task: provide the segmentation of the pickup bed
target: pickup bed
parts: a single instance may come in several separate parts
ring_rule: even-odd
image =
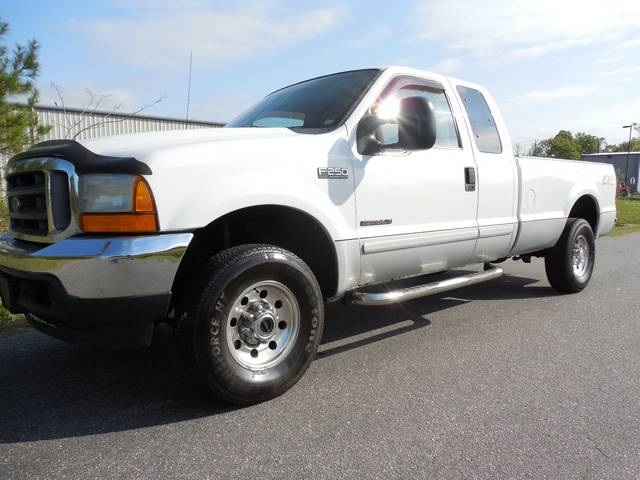
[[[10,230],[0,241],[0,291],[4,304],[13,312],[23,312],[34,326],[54,336],[80,343],[125,347],[149,345],[154,327],[165,320],[174,327],[177,346],[209,392],[231,402],[247,404],[271,399],[289,389],[305,372],[322,337],[324,302],[340,299],[364,305],[386,305],[496,278],[503,272],[498,263],[510,257],[527,261],[533,256],[544,257],[549,284],[561,292],[578,293],[590,282],[595,260],[595,238],[611,231],[615,220],[615,174],[611,165],[552,159],[514,157],[508,132],[491,95],[479,85],[419,70],[391,67],[350,71],[312,79],[275,91],[222,128],[128,135],[75,142],[66,140],[43,142],[12,158],[6,168]],[[483,263],[484,269],[436,281],[428,274]],[[422,275],[417,286],[395,289],[389,281]]]

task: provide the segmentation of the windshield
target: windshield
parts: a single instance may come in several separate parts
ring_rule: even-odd
[[[229,127],[263,127],[274,128],[279,127],[301,129],[332,129],[343,123],[346,117],[380,71],[376,69],[367,69],[340,73],[317,78],[286,87],[271,94],[224,126]]]

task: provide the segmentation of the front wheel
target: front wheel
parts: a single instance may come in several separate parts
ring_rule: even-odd
[[[241,245],[218,253],[202,266],[190,288],[192,297],[188,310],[176,327],[176,334],[180,348],[200,380],[211,393],[233,403],[242,404],[258,403],[280,395],[296,383],[308,367],[317,349],[323,329],[323,300],[317,281],[308,266],[291,252],[271,245]]]
[[[590,225],[586,220],[577,218],[569,218],[561,236],[557,243],[545,256],[545,265],[548,281],[554,289],[566,293],[575,293],[584,289],[589,282],[593,271],[595,259],[595,237]]]

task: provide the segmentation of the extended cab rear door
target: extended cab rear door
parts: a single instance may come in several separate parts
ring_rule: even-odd
[[[478,197],[477,219],[479,231],[479,237],[473,255],[474,261],[491,261],[506,256],[515,240],[518,223],[517,218],[518,174],[509,136],[503,120],[495,103],[487,91],[480,86],[457,80],[450,79],[450,83],[455,91],[456,100],[460,105],[467,128],[463,131],[470,136],[470,142],[477,167]]]

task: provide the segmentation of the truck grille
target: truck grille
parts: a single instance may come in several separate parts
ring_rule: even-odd
[[[71,220],[71,215],[69,199],[69,182],[67,174],[62,171],[34,170],[16,172],[7,176],[7,195],[10,225],[10,231],[18,238],[28,235],[31,240],[38,241],[38,237],[43,237],[42,241],[56,232],[64,231],[69,225]]]

